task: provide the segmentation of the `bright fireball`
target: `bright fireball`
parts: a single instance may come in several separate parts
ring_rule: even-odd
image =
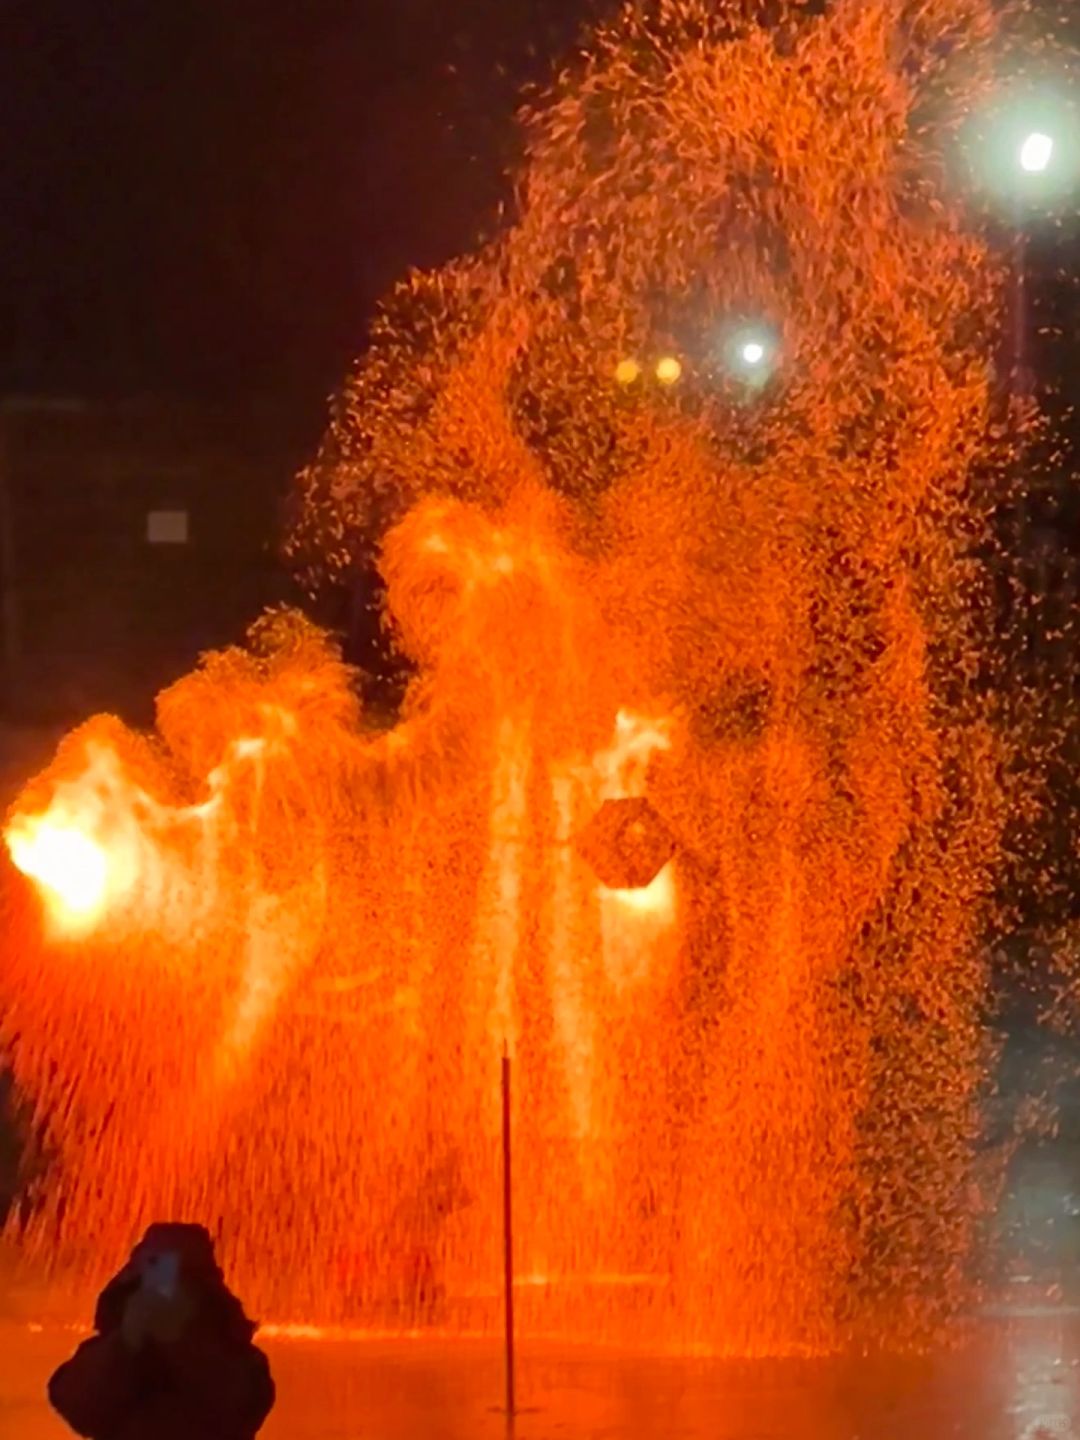
[[[107,896],[109,876],[108,858],[102,846],[81,830],[60,824],[46,816],[18,817],[7,830],[5,837],[13,862],[19,870],[35,881],[47,892],[54,909],[62,912],[56,917],[76,923],[92,921],[103,907]]]

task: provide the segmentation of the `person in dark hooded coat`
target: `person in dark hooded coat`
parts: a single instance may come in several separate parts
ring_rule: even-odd
[[[253,1440],[273,1406],[275,1393],[267,1359],[253,1343],[255,1326],[224,1282],[208,1232],[198,1225],[160,1224],[151,1226],[126,1265],[101,1293],[96,1308],[94,1334],[49,1381],[49,1398],[55,1410],[76,1433],[91,1440]]]

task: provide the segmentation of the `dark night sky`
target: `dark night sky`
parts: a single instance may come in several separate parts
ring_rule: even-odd
[[[327,396],[363,343],[365,323],[377,298],[410,264],[429,265],[467,248],[496,209],[515,142],[510,117],[523,84],[546,78],[603,0],[6,0],[0,77],[0,389],[121,393],[168,391],[219,399],[259,396],[272,400],[302,448],[315,443]]]
[[[0,77],[0,388],[91,392],[174,391],[200,396],[259,395],[273,399],[309,439],[318,433],[325,397],[361,344],[374,300],[411,264],[431,265],[467,247],[498,205],[514,141],[509,118],[522,85],[548,75],[554,59],[571,49],[587,8],[583,0],[199,0],[7,0]]]

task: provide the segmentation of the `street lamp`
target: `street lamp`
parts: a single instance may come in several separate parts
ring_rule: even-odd
[[[996,177],[1001,190],[1008,195],[1013,235],[1012,354],[1011,358],[1012,384],[1016,393],[1026,395],[1030,388],[1028,344],[1028,234],[1031,218],[1064,199],[1080,177],[1077,154],[1069,154],[1070,117],[1074,125],[1077,117],[1055,112],[1057,107],[1044,100],[1041,106],[1022,105],[997,123],[1010,134],[1012,162],[1007,170]],[[1037,126],[1029,124],[1033,112],[1040,121]]]
[[[1042,174],[1048,171],[1053,160],[1055,145],[1053,137],[1041,131],[1034,131],[1027,135],[1020,147],[1019,154],[1019,162],[1021,169],[1030,174]]]
[[[775,371],[779,358],[779,338],[766,324],[755,323],[738,326],[727,333],[722,342],[722,360],[727,371],[751,387],[763,386]]]
[[[1009,316],[1001,369],[1002,386],[1022,406],[1031,399],[1034,377],[1030,351],[1029,248],[1033,232],[1076,207],[1076,196],[1080,194],[1080,96],[1072,79],[1063,75],[1038,78],[1030,74],[1004,87],[982,112],[970,116],[963,145],[965,163],[978,189],[998,212],[1010,249]],[[1014,502],[1007,510],[1005,548],[1019,567],[1031,559],[1035,513],[1028,501],[1026,431],[1021,424],[1013,446]],[[1021,568],[1009,578],[1021,582]],[[1023,580],[1021,594],[1029,591],[1029,581]],[[1034,639],[1025,619],[1022,627]]]
[[[1049,77],[1039,83],[1031,78],[1004,87],[986,106],[971,116],[965,127],[963,146],[968,167],[980,189],[1006,207],[1012,215],[1036,216],[1061,209],[1080,188],[1080,96],[1073,82]]]
[[[1028,342],[1028,247],[1031,228],[1065,207],[1072,193],[1080,192],[1080,97],[1067,85],[1048,76],[1039,82],[1030,76],[1004,87],[982,112],[973,115],[967,125],[964,146],[966,161],[980,190],[996,205],[1011,234],[1010,350],[1006,358],[1013,392],[1023,397],[1030,389]]]

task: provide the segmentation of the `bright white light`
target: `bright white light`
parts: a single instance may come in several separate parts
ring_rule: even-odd
[[[1052,137],[1043,132],[1031,132],[1024,141],[1019,151],[1019,162],[1024,171],[1032,174],[1045,173],[1051,164],[1054,150],[1054,141]]]
[[[722,339],[722,357],[726,370],[753,391],[766,384],[778,367],[780,347],[779,338],[775,330],[766,323],[758,322],[744,325],[727,333]]]
[[[15,821],[5,836],[13,860],[17,868],[51,892],[70,916],[90,918],[103,904],[106,896],[109,876],[108,861],[104,850],[94,839],[76,829],[54,824],[40,817],[32,817],[22,821]]]

